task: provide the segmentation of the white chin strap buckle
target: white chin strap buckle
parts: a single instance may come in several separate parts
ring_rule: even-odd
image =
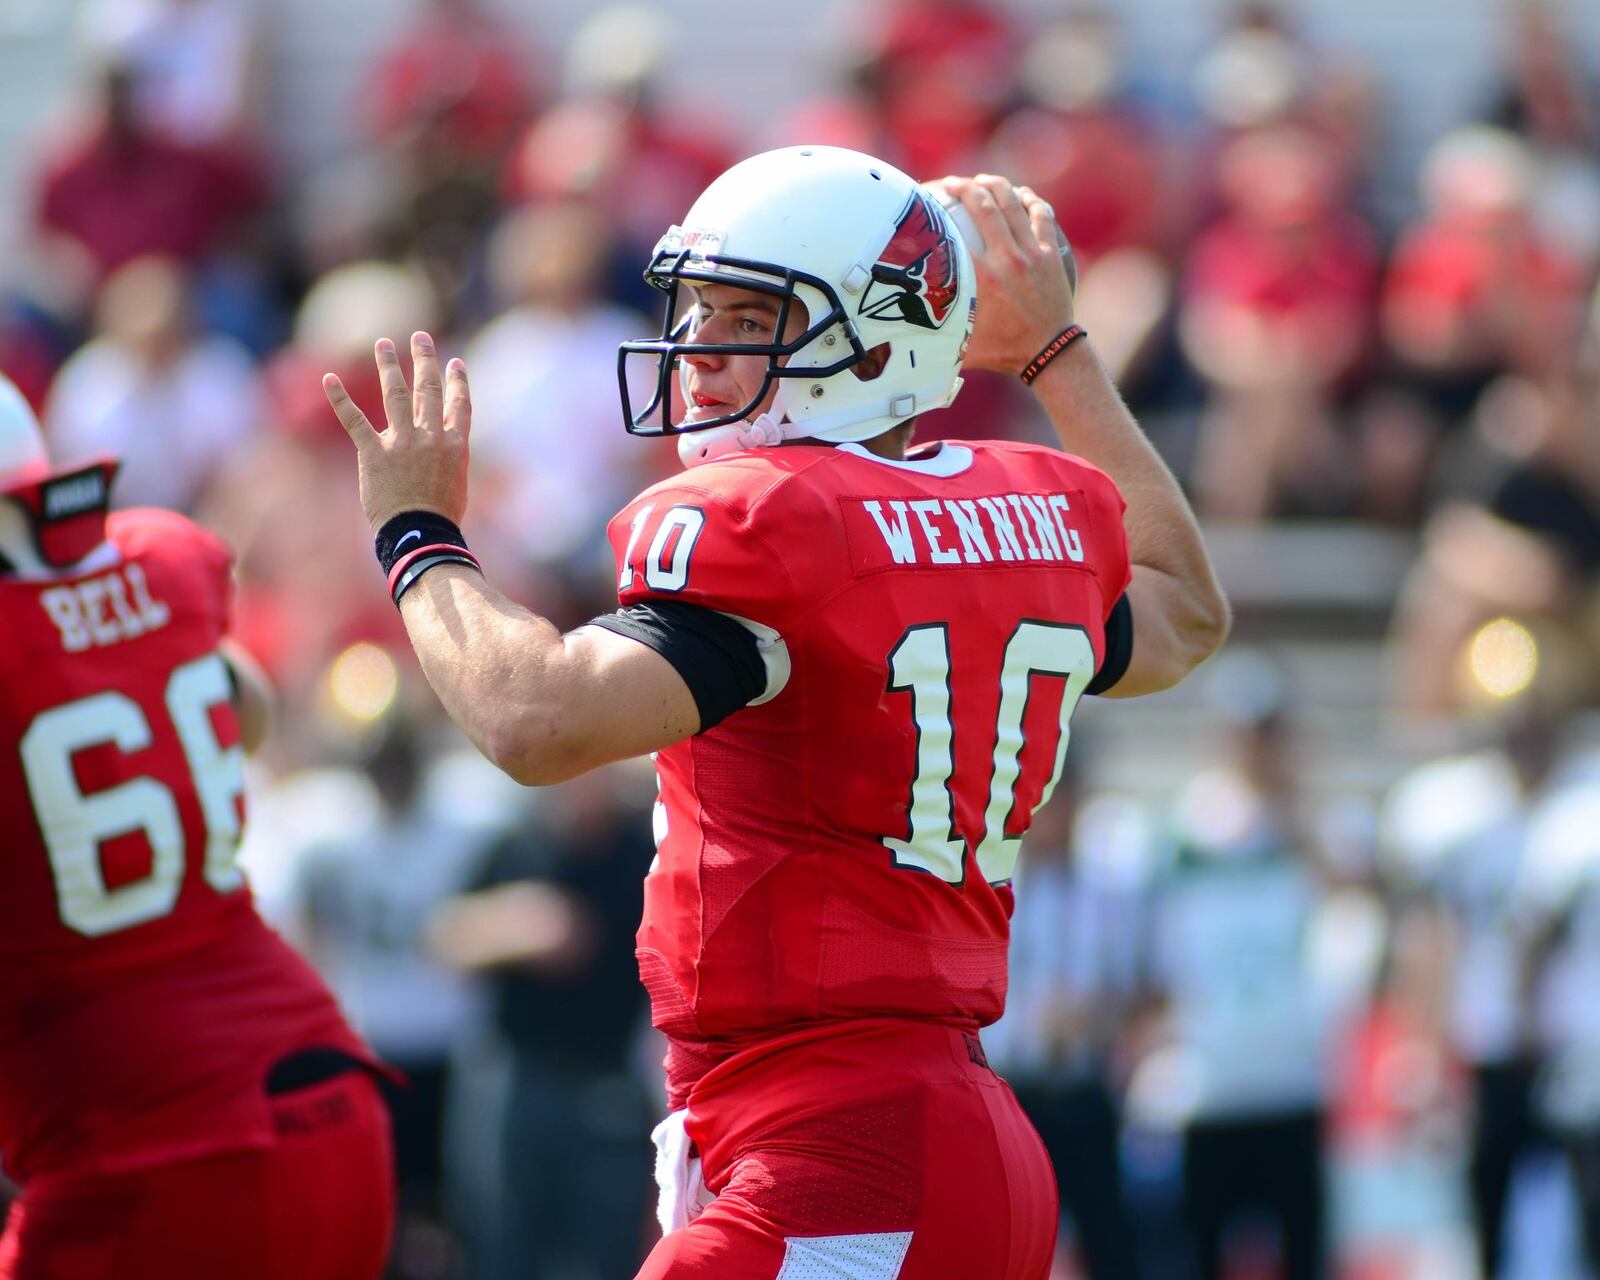
[[[698,431],[682,432],[678,438],[678,455],[683,466],[690,469],[742,451],[778,445],[785,439],[784,426],[769,414],[763,414],[751,422],[734,423]]]

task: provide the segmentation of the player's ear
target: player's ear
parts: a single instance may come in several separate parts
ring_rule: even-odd
[[[871,381],[881,375],[887,364],[890,354],[890,343],[881,343],[867,351],[863,359],[851,367],[852,372],[860,381]]]

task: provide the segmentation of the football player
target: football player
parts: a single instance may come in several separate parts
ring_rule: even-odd
[[[259,919],[235,857],[241,830],[242,755],[267,729],[268,691],[252,662],[228,641],[232,557],[218,538],[171,511],[106,512],[116,464],[104,459],[52,470],[31,410],[13,385],[0,378],[0,821],[6,834],[0,861],[0,1157],[21,1188],[0,1241],[3,1280],[342,1280],[380,1275],[392,1216],[390,1133],[371,1059],[312,970]]]
[[[668,1047],[669,1118],[657,1132],[664,1234],[641,1276],[1041,1279],[1049,1273],[1058,1213],[1050,1163],[1009,1090],[987,1067],[978,1032],[1003,1009],[1012,874],[1020,835],[1059,777],[1072,711],[1085,693],[1136,694],[1169,686],[1222,643],[1228,615],[1190,510],[1083,339],[1051,211],[1031,193],[990,175],[923,187],[887,164],[848,150],[806,146],[754,156],[718,178],[660,243],[646,274],[668,297],[661,336],[624,345],[619,361],[652,363],[648,403],[623,405],[630,431],[676,435],[688,472],[647,489],[612,522],[621,609],[565,634],[494,590],[461,539],[471,398],[460,361],[442,371],[430,337],[413,335],[414,395],[391,342],[377,343],[388,427],[376,432],[330,374],[324,388],[358,450],[362,497],[388,581],[424,670],[449,712],[492,761],[525,783],[550,783],[620,757],[655,752],[661,794],[637,960]],[[963,364],[1021,374],[1069,451],[990,441],[908,448],[914,419],[955,399]],[[941,202],[960,203],[984,244],[976,266]]]

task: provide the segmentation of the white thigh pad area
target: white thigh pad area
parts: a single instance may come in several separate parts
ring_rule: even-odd
[[[790,1237],[786,1239],[783,1265],[774,1280],[897,1280],[913,1234],[909,1232],[873,1233],[819,1237]]]

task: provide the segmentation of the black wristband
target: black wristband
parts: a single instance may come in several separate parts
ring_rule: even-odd
[[[382,572],[388,577],[401,557],[425,546],[444,545],[467,549],[467,544],[458,526],[447,518],[432,512],[418,510],[401,513],[387,521],[378,532],[375,539],[375,550]]]
[[[468,548],[458,527],[445,517],[426,511],[413,511],[401,514],[386,522],[375,538],[375,551],[386,576],[391,598],[398,608],[405,591],[428,570],[443,564],[460,563],[481,570],[481,566]]]

